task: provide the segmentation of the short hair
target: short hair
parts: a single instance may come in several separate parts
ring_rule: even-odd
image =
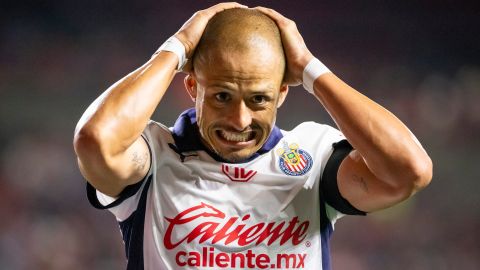
[[[285,70],[286,62],[281,39],[280,31],[277,25],[271,18],[257,10],[241,8],[235,8],[231,9],[227,9],[218,13],[211,18],[208,23],[192,57],[192,61],[194,69],[200,58],[207,55],[207,52],[212,49],[218,49],[241,52],[246,51],[251,48],[253,38],[262,38],[268,42],[272,50],[277,50],[284,72]]]

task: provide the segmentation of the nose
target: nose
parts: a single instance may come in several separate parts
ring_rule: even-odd
[[[230,108],[229,117],[229,121],[232,127],[236,129],[238,131],[242,131],[244,130],[251,125],[252,121],[252,112],[248,106],[247,106],[243,100]]]

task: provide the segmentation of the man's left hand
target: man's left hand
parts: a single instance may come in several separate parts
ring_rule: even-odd
[[[256,7],[256,9],[268,16],[275,21],[280,30],[283,45],[287,62],[287,68],[284,81],[287,85],[295,86],[301,84],[303,79],[302,77],[304,68],[313,57],[312,53],[308,49],[302,37],[297,28],[295,22],[285,17],[276,11],[275,10],[263,7]]]

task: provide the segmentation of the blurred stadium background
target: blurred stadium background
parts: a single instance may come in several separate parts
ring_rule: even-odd
[[[434,162],[434,178],[431,185],[412,199],[396,207],[365,217],[345,217],[337,223],[332,246],[333,265],[335,270],[434,269],[480,269],[480,172],[479,168],[480,132],[480,9],[477,1],[346,1],[243,1],[251,7],[260,4],[274,8],[296,22],[310,49],[340,77],[393,112],[411,128],[431,155]],[[113,215],[91,208],[86,200],[84,182],[78,171],[72,145],[72,134],[77,121],[90,102],[111,84],[146,61],[162,42],[176,31],[196,10],[210,6],[213,1],[167,1],[159,0],[123,1],[108,0],[90,1],[37,1],[27,2],[6,0],[0,4],[0,269],[124,269],[125,262],[122,241]],[[279,113],[278,125],[286,130],[294,127],[299,121],[310,120],[332,124],[331,119],[319,104],[300,88],[293,88]],[[171,126],[178,114],[192,105],[183,88],[182,75],[178,75],[152,118]]]

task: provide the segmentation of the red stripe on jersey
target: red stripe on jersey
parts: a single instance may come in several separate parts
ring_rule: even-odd
[[[286,162],[285,163],[287,167],[290,171],[294,171],[294,170],[290,164]]]

